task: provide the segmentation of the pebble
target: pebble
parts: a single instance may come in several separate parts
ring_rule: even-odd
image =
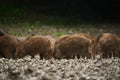
[[[76,59],[68,59],[70,60],[65,59],[57,60],[53,59],[47,60],[43,59],[42,61],[37,55],[36,57],[31,59],[28,55],[28,57],[25,57],[22,59],[13,60],[15,59],[9,59],[1,58],[0,61],[0,80],[12,80],[14,77],[17,80],[120,80],[120,58],[102,59],[99,58],[94,60],[90,59],[82,59],[84,58]]]

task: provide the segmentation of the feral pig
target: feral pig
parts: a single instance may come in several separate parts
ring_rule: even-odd
[[[93,49],[93,48],[95,44],[95,38],[93,36],[83,33],[78,33],[80,34],[76,34],[74,35],[83,36],[89,39],[90,40],[90,44],[91,44],[89,48],[89,52],[91,53],[91,58],[93,59],[94,58]]]
[[[37,54],[41,55],[40,56],[40,59],[44,59],[43,58],[47,59],[51,58],[49,56],[51,53],[50,46],[50,42],[46,37],[40,36],[32,36],[26,39],[27,40],[22,41],[18,44],[16,52],[16,56],[17,58],[21,58],[27,55],[31,55],[29,56],[33,57]]]
[[[117,35],[109,33],[104,33],[100,35],[99,35],[97,39],[96,40],[93,50],[94,57],[96,56],[94,55],[99,55],[104,58],[116,57],[120,57],[119,55],[120,55],[119,51],[120,47],[120,39]]]
[[[44,36],[50,41],[50,47],[49,58],[53,58],[54,49],[54,45],[56,41],[56,39],[49,35],[48,36]]]
[[[78,58],[83,57],[91,58],[91,53],[92,55],[91,50],[91,39],[90,39],[87,37],[83,35],[64,35],[66,36],[61,36],[56,42],[55,44],[54,57],[58,59],[64,58],[71,59],[75,58],[76,55]]]
[[[16,47],[19,40],[15,37],[11,35],[7,34],[6,34],[2,36],[0,36],[0,57],[9,58],[15,58]]]

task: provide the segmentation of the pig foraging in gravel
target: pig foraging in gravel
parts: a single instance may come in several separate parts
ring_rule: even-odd
[[[91,50],[92,46],[92,40],[84,35],[80,34],[81,35],[78,34],[74,34],[76,35],[68,35],[62,36],[57,40],[55,44],[54,57],[59,59],[64,58],[71,59],[75,58],[76,55],[78,58],[83,57],[91,58],[92,54],[91,52],[92,48]]]
[[[41,55],[40,56],[40,59],[46,58],[44,59],[50,59],[51,50],[50,46],[51,48],[50,43],[50,42],[46,37],[40,36],[33,36],[26,39],[27,40],[22,41],[18,44],[16,52],[16,56],[17,58],[21,58],[27,55],[31,55],[29,56],[33,57],[37,54]]]
[[[50,52],[49,57],[51,58],[55,57],[53,56],[54,50],[54,45],[56,41],[56,39],[49,35],[48,36],[44,36],[50,41]]]
[[[2,35],[4,36],[0,36],[0,57],[9,58],[15,58],[16,47],[19,40],[14,36],[7,34]]]
[[[96,56],[94,55],[99,55],[104,58],[116,57],[120,57],[120,51],[119,53],[120,49],[120,40],[119,36],[118,36],[114,34],[108,33],[104,33],[100,35],[99,35],[97,39],[96,40],[93,50],[94,57]]]

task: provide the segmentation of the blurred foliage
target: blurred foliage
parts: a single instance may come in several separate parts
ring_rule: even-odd
[[[65,15],[67,16],[61,15],[58,14],[63,12],[56,13],[55,9],[56,11],[57,9],[55,7],[51,6],[40,6],[34,5],[36,6],[32,6],[26,5],[28,6],[23,5],[25,6],[21,6],[17,7],[19,6],[5,5],[0,5],[0,24],[9,24],[7,25],[14,24],[25,24],[25,26],[27,22],[30,26],[31,25],[33,24],[37,26],[42,25],[61,25],[72,26],[70,25],[74,26],[72,25],[76,26],[82,24],[87,24],[92,23],[92,21],[88,21],[85,17],[83,20],[83,17],[79,15],[73,15],[71,16],[67,14]]]
[[[66,15],[68,16],[60,15],[56,15],[56,12],[52,9],[47,6],[43,7],[44,6],[39,7],[35,6],[36,7],[31,6],[21,7],[23,6],[18,7],[10,5],[0,5],[0,29],[2,29],[7,33],[12,34],[16,36],[22,36],[39,35],[51,35],[57,37],[62,36],[60,35],[68,34],[81,33],[81,32],[89,34],[97,35],[104,32],[109,32],[119,34],[120,32],[119,24],[114,24],[108,23],[103,21],[102,23],[100,22],[98,23],[95,21],[84,19],[81,16],[77,15],[71,15],[73,16]],[[35,13],[34,11],[35,9]]]

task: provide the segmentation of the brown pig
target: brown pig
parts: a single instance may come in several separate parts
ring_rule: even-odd
[[[51,55],[50,42],[46,37],[40,36],[32,36],[26,39],[27,40],[22,41],[18,44],[16,52],[16,56],[17,58],[21,58],[27,55],[31,55],[29,56],[33,57],[37,54],[41,55],[40,56],[40,59],[44,59],[43,58],[47,59],[51,58],[49,56],[50,53]]]
[[[62,59],[60,58],[65,58],[70,59],[73,58],[71,59],[75,58],[76,55],[78,58],[83,57],[91,58],[91,53],[89,49],[91,48],[91,40],[90,39],[83,35],[67,35],[60,37],[56,42],[58,43],[55,43],[55,49],[54,54],[55,58]]]
[[[4,34],[6,35],[0,36],[0,57],[9,58],[15,58],[16,47],[19,40],[14,36],[8,34]]]
[[[104,33],[100,35],[99,35],[97,39],[96,40],[93,51],[94,56],[97,55],[99,55],[104,58],[116,57],[118,56],[115,56],[120,54],[119,51],[120,48],[118,47],[120,47],[119,38],[117,35],[109,33]]]
[[[44,36],[50,41],[50,48],[49,57],[50,59],[55,57],[53,55],[54,51],[54,47],[56,40],[56,39],[49,35],[48,36]]]

